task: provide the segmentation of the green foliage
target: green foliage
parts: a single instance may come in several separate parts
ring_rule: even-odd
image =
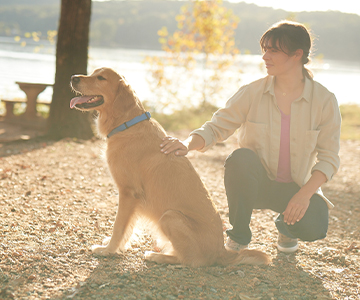
[[[98,20],[93,21],[93,31],[92,29],[90,38],[96,40],[99,44],[104,45],[112,46],[116,46],[116,40],[117,24],[116,20],[110,19],[102,19]]]
[[[222,5],[222,0],[210,0],[206,1],[194,0],[181,8],[181,13],[176,17],[178,29],[170,36],[166,27],[158,31],[159,39],[166,56],[148,57],[147,61],[150,65],[151,78],[149,82],[153,90],[157,92],[157,106],[161,108],[180,109],[185,106],[201,103],[205,106],[208,102],[215,103],[225,83],[229,84],[233,80],[235,85],[237,79],[230,75],[226,77],[226,72],[235,64],[236,56],[239,52],[235,45],[234,35],[239,19],[229,10]]]
[[[50,106],[48,105],[41,104],[37,104],[37,111],[38,115],[44,118],[47,118],[49,115]]]
[[[345,139],[360,140],[360,106],[355,104],[351,105],[341,105],[340,108],[342,119],[341,138],[345,140]]]
[[[4,102],[0,101],[0,116],[2,116],[6,114],[6,111]]]
[[[13,111],[15,115],[19,115],[25,112],[26,106],[26,104],[22,103],[14,103]],[[6,114],[6,108],[5,103],[0,100],[0,116],[5,116]]]
[[[45,39],[55,46],[56,41],[57,31],[56,31],[59,9],[58,3],[49,1],[49,3],[38,3],[41,5],[41,9],[33,9],[33,4],[25,3],[17,4],[12,1],[12,4],[2,5],[0,1],[0,36],[13,36],[15,41],[21,44],[24,48],[28,42],[34,43],[39,45],[33,49],[36,53],[44,46],[40,43]]]
[[[40,116],[44,118],[47,118],[49,114],[49,106],[47,105],[41,104],[37,104],[37,110],[38,116]],[[16,116],[20,115],[24,113],[26,109],[26,104],[24,103],[15,103],[14,105],[13,112]],[[4,102],[0,101],[0,116],[4,116],[6,115],[6,111],[5,104]]]
[[[24,4],[18,4],[14,1],[7,1],[6,5],[0,3],[0,36],[19,36],[24,37],[28,33],[36,33],[38,38],[46,38],[48,35],[48,31],[56,31],[59,17],[60,1],[55,1],[51,0],[46,3],[37,3],[33,1],[24,1]]]

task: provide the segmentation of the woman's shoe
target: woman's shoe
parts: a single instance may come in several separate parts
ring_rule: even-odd
[[[297,251],[299,245],[298,244],[298,239],[296,239],[290,238],[280,233],[278,235],[277,248],[279,251],[287,253],[292,253],[296,251]]]
[[[228,237],[226,242],[225,247],[227,250],[238,251],[242,250],[243,249],[247,249],[248,247],[248,245],[243,245],[236,242],[232,240]]]

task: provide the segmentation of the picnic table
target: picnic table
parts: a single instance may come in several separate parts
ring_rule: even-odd
[[[4,99],[0,100],[5,103],[6,109],[6,118],[14,117],[13,108],[15,103],[25,103],[27,104],[24,116],[27,119],[35,119],[37,114],[36,104],[41,104],[50,105],[50,101],[38,101],[38,95],[42,92],[49,86],[54,86],[51,84],[39,83],[19,82],[15,82],[19,87],[26,95],[26,100],[18,99],[8,100]]]

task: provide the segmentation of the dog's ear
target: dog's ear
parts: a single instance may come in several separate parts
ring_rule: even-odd
[[[129,86],[124,77],[120,76],[120,78],[117,84],[117,91],[115,96],[113,109],[117,111],[119,110],[124,111],[128,111],[134,101],[133,96],[129,88]]]
[[[135,92],[127,81],[124,76],[120,75],[119,74],[120,77],[117,84],[117,93],[115,97],[114,102],[113,109],[117,111],[121,111],[127,113],[131,113],[132,110],[137,107],[138,109],[139,107],[143,110],[140,102]]]
[[[117,84],[118,85],[117,88],[117,96],[121,95],[124,88],[124,85],[125,81],[123,77],[121,75]]]

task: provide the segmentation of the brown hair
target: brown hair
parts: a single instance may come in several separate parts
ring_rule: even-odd
[[[276,23],[266,31],[263,35],[260,40],[260,46],[263,51],[271,45],[271,47],[276,48],[276,45],[279,45],[280,50],[289,55],[292,55],[295,51],[299,49],[303,50],[302,62],[303,66],[303,74],[310,79],[312,79],[313,75],[311,71],[304,66],[310,62],[310,55],[312,43],[311,36],[309,32],[305,26],[300,23],[285,20]]]

